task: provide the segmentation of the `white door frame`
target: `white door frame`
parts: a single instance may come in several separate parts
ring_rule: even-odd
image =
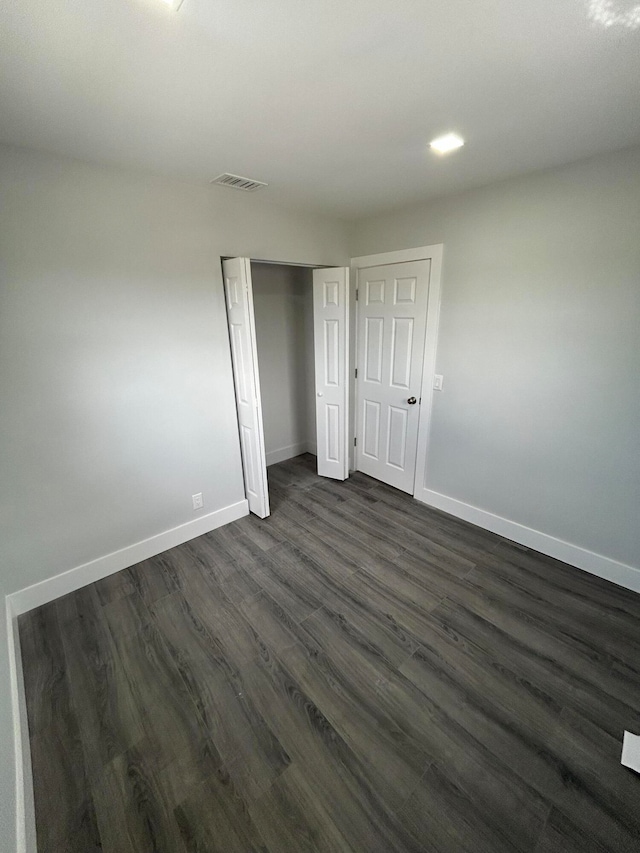
[[[441,278],[443,251],[443,243],[434,245],[351,258],[351,268],[357,272],[352,277],[357,288],[357,273],[359,269],[398,263],[422,260],[431,260],[429,285],[425,346],[423,358],[423,366],[417,446],[416,467],[413,491],[413,496],[417,497],[425,488],[428,451],[433,403],[433,386],[435,373],[441,298]],[[355,353],[357,353],[358,305],[356,300],[355,323]],[[353,417],[353,437],[355,441],[357,425],[357,417]],[[352,461],[355,468],[355,453]]]

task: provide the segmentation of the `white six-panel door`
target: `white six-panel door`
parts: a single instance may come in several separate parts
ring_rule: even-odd
[[[358,269],[358,341],[356,393],[357,409],[357,425],[356,468],[411,495],[414,491],[419,415],[430,269],[430,260],[423,260]]]
[[[318,475],[343,480],[348,477],[348,333],[349,309],[348,268],[330,268],[313,270],[315,378],[316,397],[317,457]]]
[[[223,261],[224,286],[228,320],[240,436],[240,441],[246,493],[250,511],[262,518],[270,515],[261,401],[250,263],[249,258],[234,258]]]

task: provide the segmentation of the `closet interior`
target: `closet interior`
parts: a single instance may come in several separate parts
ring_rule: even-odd
[[[316,429],[313,298],[313,269],[305,267],[251,261],[251,272],[265,445],[267,466],[306,452],[316,454]]]

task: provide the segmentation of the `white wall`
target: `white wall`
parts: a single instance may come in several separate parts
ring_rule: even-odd
[[[192,519],[191,494],[201,490],[209,513],[244,498],[219,257],[240,255],[310,264],[344,264],[348,259],[342,224],[273,207],[266,197],[246,195],[223,188],[200,187],[5,147],[0,149],[0,434],[0,597]],[[15,850],[12,743],[6,636],[0,630],[0,768],[0,849]]]
[[[251,267],[254,297],[254,304],[267,464],[297,455],[315,444],[315,401],[313,371],[313,325],[309,336],[308,318],[313,312],[312,269],[292,266],[252,263]],[[309,370],[313,379],[309,383]]]
[[[435,395],[427,478],[427,488],[623,563],[640,568],[640,392],[640,148],[526,176],[354,224],[350,245],[352,256],[439,243],[444,243],[443,291],[437,372],[444,374],[444,391]]]

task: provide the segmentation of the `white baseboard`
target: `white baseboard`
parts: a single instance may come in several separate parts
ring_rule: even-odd
[[[14,735],[14,750],[16,813],[16,853],[37,853],[33,787],[26,701],[22,668],[22,659],[17,619],[10,600],[5,598],[11,698]]]
[[[290,459],[307,452],[316,455],[316,447],[315,443],[304,441],[286,447],[271,451],[266,453],[266,464],[269,466]]]
[[[417,500],[518,543],[617,584],[640,594],[640,569],[614,560],[582,548],[458,500],[428,489],[424,489],[415,495]]]
[[[52,577],[7,596],[16,616],[121,570],[245,516],[249,514],[248,503],[245,499],[236,503],[194,519],[176,527]]]

